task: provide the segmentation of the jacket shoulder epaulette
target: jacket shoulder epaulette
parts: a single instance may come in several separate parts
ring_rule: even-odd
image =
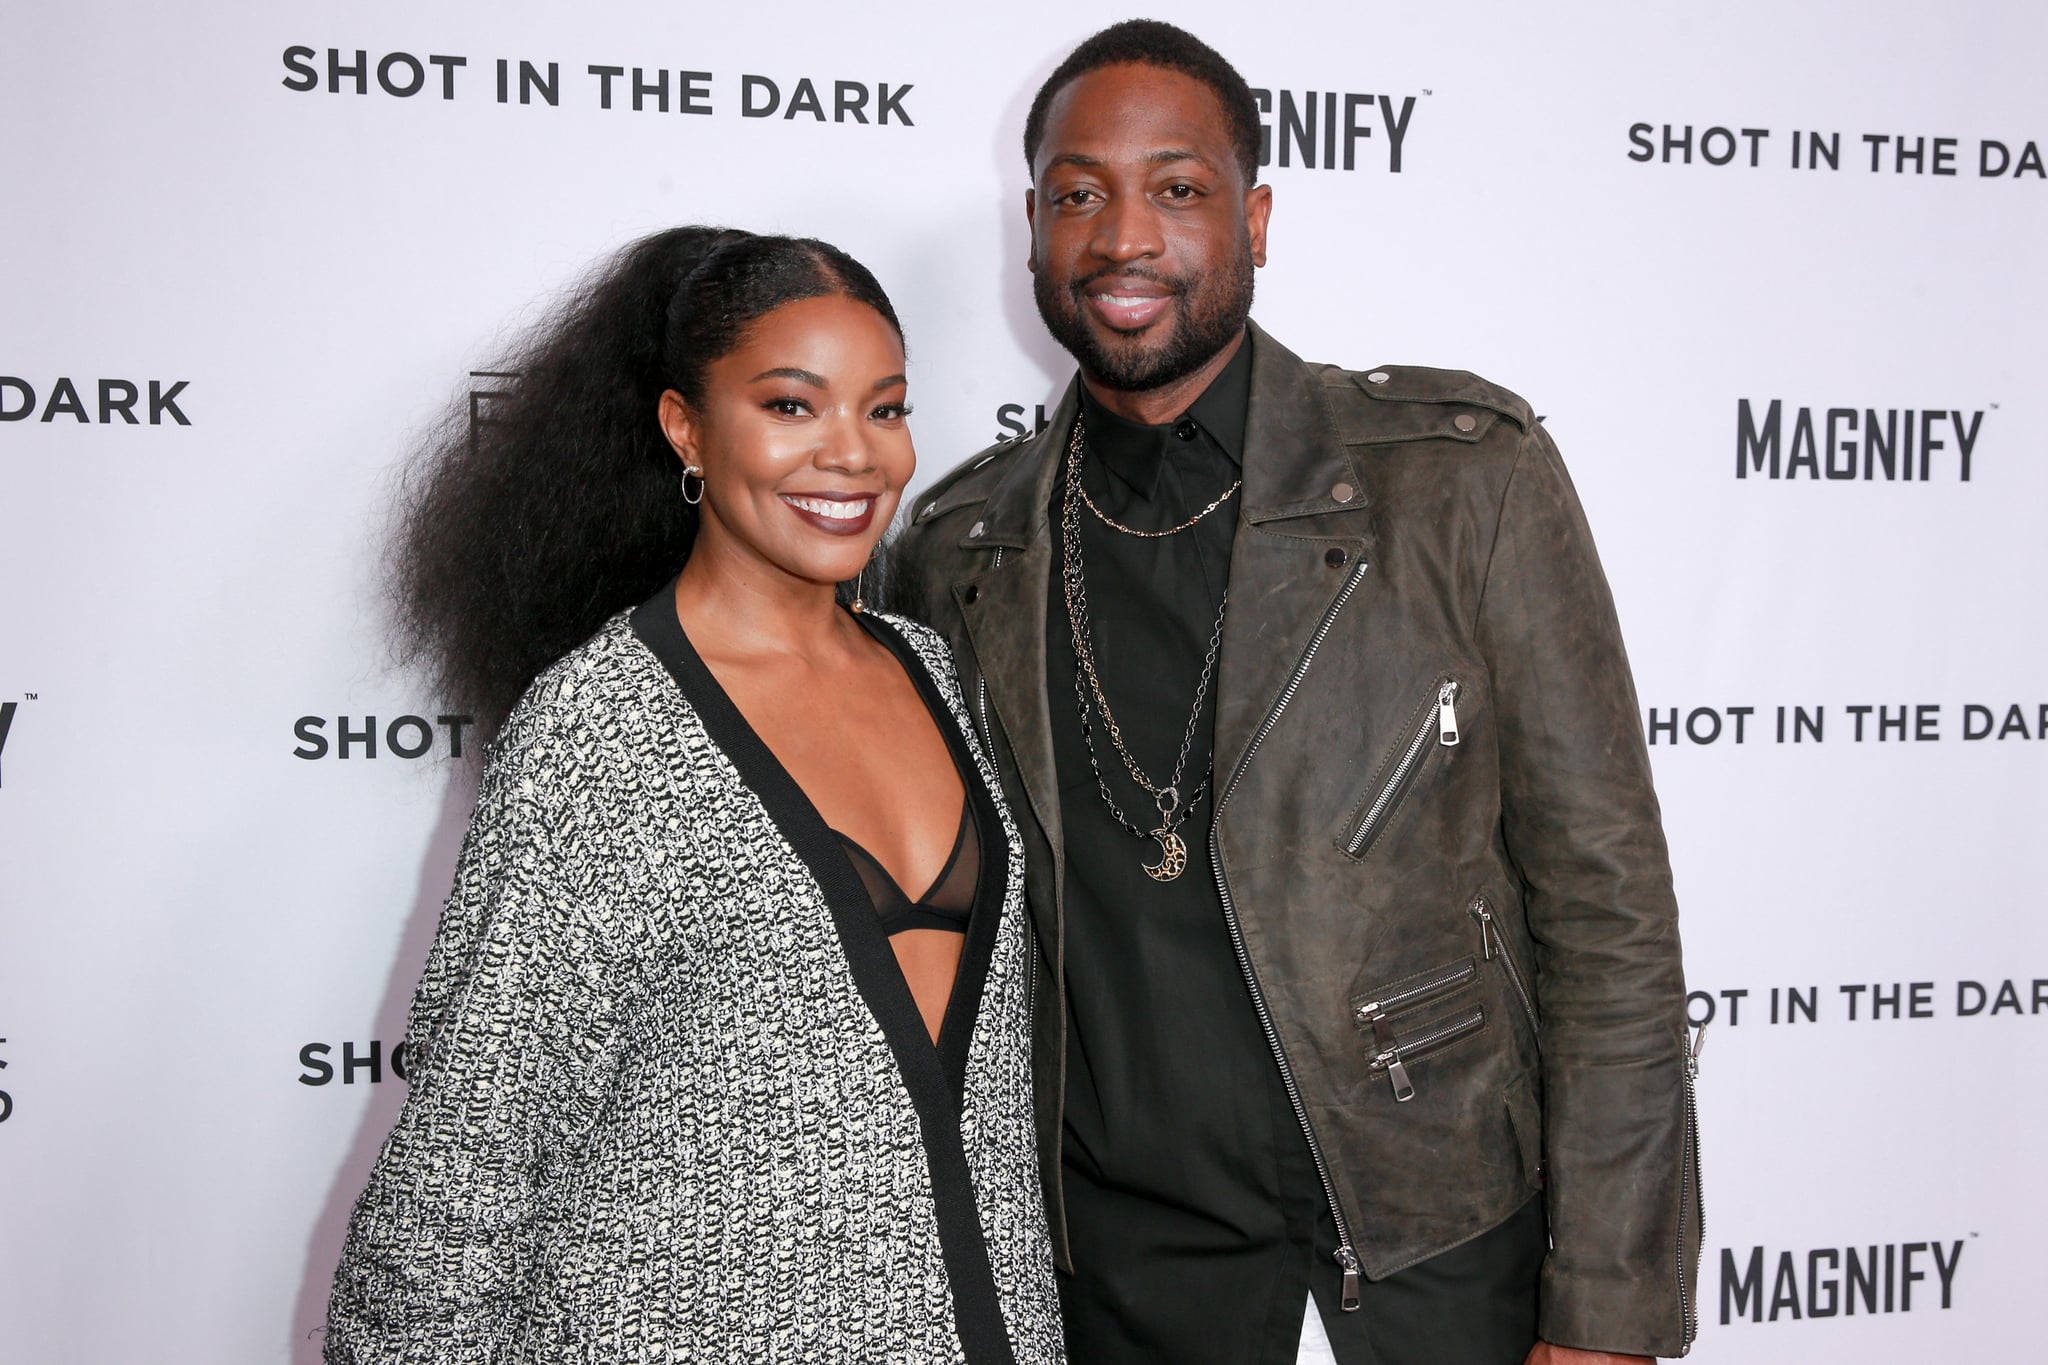
[[[918,525],[955,510],[985,501],[994,490],[1020,450],[1031,442],[1028,438],[1011,438],[996,442],[962,461],[919,494],[912,509],[910,525]]]
[[[1469,444],[1485,439],[1502,421],[1525,433],[1539,421],[1530,405],[1518,395],[1471,372],[1416,366],[1382,365],[1358,372],[1334,366],[1319,367],[1322,385],[1347,445],[1435,439],[1447,439]]]

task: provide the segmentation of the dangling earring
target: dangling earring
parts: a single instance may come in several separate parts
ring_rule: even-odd
[[[685,465],[681,481],[683,498],[686,503],[694,506],[700,503],[703,495],[704,482],[701,468],[694,465]],[[691,482],[693,476],[696,480],[696,491],[693,497]]]
[[[857,577],[855,593],[849,605],[850,612],[854,614],[862,614],[867,610],[862,591],[864,582],[865,564]]]

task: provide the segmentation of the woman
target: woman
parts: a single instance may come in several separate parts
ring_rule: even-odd
[[[639,241],[507,365],[523,376],[500,421],[443,434],[410,485],[397,567],[405,637],[487,724],[505,716],[409,1026],[410,1095],[353,1215],[331,1302],[328,1361],[1057,1361],[1062,1351],[1030,1121],[1021,855],[937,637],[918,625],[837,604],[834,586],[859,578],[913,471],[900,324],[870,272],[823,242],[684,227]]]

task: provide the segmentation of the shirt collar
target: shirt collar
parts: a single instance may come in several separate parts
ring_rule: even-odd
[[[1104,468],[1148,501],[1155,496],[1159,474],[1168,452],[1185,443],[1178,431],[1188,422],[1233,464],[1241,468],[1251,380],[1251,339],[1248,334],[1236,353],[1205,390],[1173,421],[1157,425],[1135,423],[1110,411],[1095,399],[1085,384],[1079,386],[1089,453],[1099,458]]]

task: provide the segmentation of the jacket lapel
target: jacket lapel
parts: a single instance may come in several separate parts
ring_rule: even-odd
[[[1366,490],[1309,367],[1252,323],[1252,374],[1243,465],[1243,505],[1231,555],[1230,592],[1219,661],[1215,754],[1216,781],[1226,786],[1242,761],[1259,724],[1280,703],[1283,690],[1304,659],[1320,625],[1364,561],[1369,539]]]
[[[1045,428],[1019,454],[960,543],[961,548],[1002,552],[974,556],[975,571],[950,585],[954,600],[969,633],[980,677],[1012,753],[1021,784],[1051,848],[1061,848],[1061,825],[1047,692],[1048,598],[1053,551],[1048,508],[1053,481],[1078,404],[1078,383],[1072,381]]]

